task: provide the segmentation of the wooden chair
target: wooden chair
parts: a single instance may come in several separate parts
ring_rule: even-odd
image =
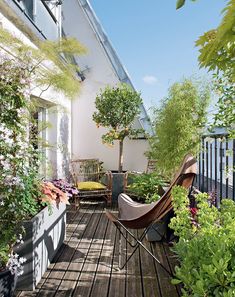
[[[72,159],[70,169],[71,167],[71,174],[75,185],[78,189],[78,194],[75,198],[75,207],[79,206],[79,204],[82,199],[91,198],[101,197],[105,198],[108,204],[111,204],[112,196],[112,175],[110,171],[103,172],[102,167],[102,162],[99,161],[99,159],[78,159],[73,161]]]

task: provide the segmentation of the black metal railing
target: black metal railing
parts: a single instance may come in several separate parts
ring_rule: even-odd
[[[235,202],[235,139],[229,139],[228,134],[223,132],[223,133],[203,135],[201,143],[201,151],[198,159],[199,167],[197,179],[197,185],[201,191],[206,192],[211,192],[216,198],[216,204],[219,208],[222,197],[223,198],[232,198]]]

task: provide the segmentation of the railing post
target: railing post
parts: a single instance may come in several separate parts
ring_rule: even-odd
[[[226,159],[226,163],[225,163],[227,175],[226,173],[226,191],[225,195],[227,199],[228,197],[228,191],[229,185],[228,170],[228,166],[229,162],[227,161],[229,161],[228,154],[228,136],[226,136],[226,145],[225,149]]]
[[[206,192],[208,192],[209,186],[209,166],[208,151],[208,141],[206,141]]]
[[[204,164],[205,160],[205,153],[204,149],[205,149],[204,143],[204,139],[206,138],[202,137],[202,191],[205,191],[204,181],[205,167],[205,162]]]
[[[212,148],[213,146],[211,142],[210,147],[210,191],[212,191],[213,187],[213,166],[212,168],[213,160]]]
[[[220,162],[219,166],[220,172],[220,188],[219,203],[220,204],[223,194],[223,140],[221,137],[220,142]]]
[[[218,197],[217,192],[217,139],[215,136],[214,149],[214,159],[215,167],[214,165],[215,173],[215,194],[216,206],[218,206],[218,202],[217,199],[218,199],[217,195]]]
[[[235,202],[235,139],[233,139],[233,169],[232,167],[233,173],[233,199]]]

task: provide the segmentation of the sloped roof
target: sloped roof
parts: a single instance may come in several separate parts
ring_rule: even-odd
[[[89,21],[91,26],[100,42],[100,43],[104,50],[117,76],[121,82],[129,84],[135,91],[135,88],[133,84],[127,71],[121,62],[117,54],[102,26],[93,9],[89,1],[87,0],[78,0],[86,15]],[[145,108],[143,104],[141,106],[141,112],[138,120],[141,126],[147,133],[152,134],[152,129],[148,115]]]

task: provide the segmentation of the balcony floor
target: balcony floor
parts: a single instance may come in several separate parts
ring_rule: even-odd
[[[124,240],[119,241],[119,236],[114,225],[109,222],[104,214],[104,209],[105,205],[103,202],[83,203],[79,211],[69,208],[67,215],[67,237],[65,242],[34,292],[27,291],[17,292],[16,297],[47,296],[56,296],[95,297],[99,296],[106,297],[112,297],[116,296],[123,297],[127,296],[144,297],[173,297],[180,296],[180,291],[178,287],[171,285],[169,276],[143,249],[139,249],[127,265],[127,269],[118,270],[118,262],[125,258],[126,252],[130,253],[129,247],[125,245]],[[173,269],[175,261],[170,252],[167,244],[163,243],[148,244],[149,246],[167,268]]]

